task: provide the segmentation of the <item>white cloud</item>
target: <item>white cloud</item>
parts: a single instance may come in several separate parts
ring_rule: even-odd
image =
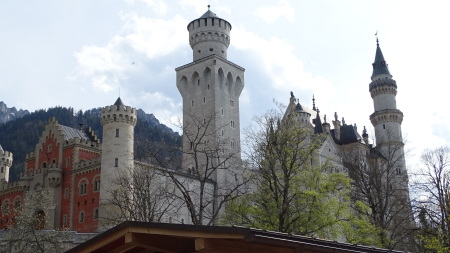
[[[295,14],[295,9],[291,6],[289,2],[285,1],[281,1],[276,5],[259,7],[259,8],[255,10],[253,14],[263,19],[266,23],[270,24],[274,22],[276,20],[283,17],[287,19],[291,22],[295,21],[294,20]]]
[[[209,3],[209,1],[207,0],[180,0],[179,4],[184,8],[188,7],[190,8],[194,8],[196,13],[199,14],[201,13],[202,14],[206,12],[207,10],[207,6]]]
[[[312,92],[322,93],[323,101],[328,100],[325,94],[332,94],[334,89],[333,85],[329,81],[322,77],[313,75],[303,70],[303,62],[294,55],[294,46],[287,42],[274,37],[270,38],[270,40],[266,40],[250,32],[241,27],[235,27],[233,30],[233,45],[240,50],[244,50],[255,55],[254,58],[258,60],[258,64],[261,65],[265,74],[269,79],[268,84],[277,91],[287,95],[291,91],[308,90]]]
[[[186,32],[180,24],[187,23],[181,16],[177,15],[171,19],[156,19],[141,17],[135,13],[125,13],[120,15],[124,22],[121,32],[110,40],[105,47],[95,46],[84,46],[81,51],[75,53],[79,68],[79,78],[86,80],[98,91],[107,92],[113,90],[127,77],[127,72],[131,70],[140,59],[150,60],[167,55],[185,45],[186,37]]]
[[[140,0],[145,3],[149,6],[153,8],[154,11],[160,14],[166,14],[167,12],[167,5],[163,2],[165,1],[159,0]]]

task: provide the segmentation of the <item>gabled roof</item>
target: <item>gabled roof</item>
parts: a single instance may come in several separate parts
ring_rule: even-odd
[[[194,252],[232,252],[236,253],[255,252],[277,253],[282,252],[305,252],[314,253],[325,252],[342,253],[359,252],[374,253],[389,252],[393,253],[398,251],[377,248],[308,237],[250,228],[240,227],[203,226],[193,225],[140,222],[127,221],[75,247],[67,252],[90,252],[94,253],[105,252],[171,252],[175,253]]]

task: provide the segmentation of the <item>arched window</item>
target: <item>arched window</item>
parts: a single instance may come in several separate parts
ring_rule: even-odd
[[[79,221],[80,223],[84,222],[85,218],[85,214],[84,211],[81,211],[79,214]]]
[[[100,189],[100,176],[96,176],[93,181],[93,190],[94,192],[98,192]]]
[[[81,181],[80,179],[80,182],[78,186],[79,186],[79,195],[83,195],[87,194],[87,185],[88,183],[86,179],[82,179]]]

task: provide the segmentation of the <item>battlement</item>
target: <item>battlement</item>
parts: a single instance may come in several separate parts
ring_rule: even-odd
[[[226,59],[227,57],[227,49],[230,43],[230,32],[232,28],[231,24],[227,21],[216,16],[211,12],[209,11],[200,18],[192,21],[188,24],[187,28],[189,32],[189,41],[190,45],[193,50],[193,60],[195,61],[214,54],[218,55]]]
[[[62,145],[65,147],[73,145],[76,145],[88,148],[94,148],[92,147],[99,148],[100,148],[101,144],[100,145],[100,141],[95,135],[95,141],[85,140],[87,139],[82,139],[78,137],[65,141],[66,142]]]
[[[79,162],[74,165],[74,169],[77,170],[79,170],[93,166],[100,165],[101,163],[101,157],[97,157],[99,158],[96,158],[88,160],[84,160]]]
[[[6,151],[2,151],[0,154],[0,163],[2,163],[3,165],[3,163],[7,166],[11,166],[13,161],[13,156],[12,152]]]
[[[116,122],[127,123],[132,125],[135,126],[137,121],[137,113],[135,109],[130,106],[120,105],[110,105],[112,106],[107,106],[102,108],[101,113],[101,124],[104,125],[110,123]]]
[[[396,81],[393,79],[385,76],[385,77],[378,78],[372,81],[369,85],[369,91],[371,91],[376,88],[379,87],[385,86],[389,86],[394,88],[397,89]]]
[[[27,160],[31,158],[34,158],[36,156],[35,152],[29,152],[28,154],[27,152],[25,159]]]
[[[2,193],[8,193],[10,192],[6,190],[11,190],[17,188],[19,186],[20,186],[18,181],[13,182],[9,182],[2,180],[0,183],[0,191],[2,191]]]

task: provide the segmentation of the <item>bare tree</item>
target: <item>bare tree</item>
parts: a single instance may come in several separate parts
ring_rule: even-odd
[[[422,248],[428,252],[448,252],[450,249],[450,151],[448,147],[441,147],[431,150],[429,149],[425,150],[421,158],[424,166],[419,170],[415,178],[414,187],[421,199],[415,201],[418,214],[419,212],[420,230],[419,237]]]
[[[349,174],[353,181],[353,192],[352,196],[354,201],[360,201],[366,204],[369,208],[363,214],[370,218],[371,223],[379,229],[378,237],[383,247],[391,249],[398,249],[409,250],[413,249],[413,234],[414,225],[408,187],[408,176],[405,170],[405,161],[403,149],[404,144],[400,142],[388,141],[386,145],[381,145],[374,148],[370,146],[360,143],[350,144],[341,148],[341,156],[345,167],[348,168]],[[365,209],[354,209],[360,213]],[[386,134],[388,140],[392,135]]]
[[[163,218],[173,216],[178,207],[175,202],[174,190],[171,186],[161,174],[158,168],[149,164],[136,162],[135,161],[134,165],[124,171],[118,169],[116,177],[112,183],[113,187],[110,188],[108,201],[117,211],[110,217],[106,217],[111,224],[119,223],[126,220],[152,222],[163,222]]]
[[[2,252],[53,252],[62,252],[69,249],[63,242],[68,238],[68,234],[60,231],[45,229],[49,219],[48,215],[51,211],[50,201],[48,194],[45,190],[42,190],[34,193],[28,191],[26,195],[27,197],[23,206],[16,208],[14,216],[16,217],[14,221],[11,220],[7,230],[0,232],[0,247],[2,248]]]
[[[225,138],[222,133],[229,124],[221,124],[215,111],[202,114],[191,112],[185,113],[184,123],[179,125],[183,131],[184,146],[168,150],[162,148],[158,151],[169,155],[162,159],[160,154],[150,152],[149,156],[163,171],[162,175],[168,178],[175,188],[175,196],[181,204],[185,208],[192,223],[198,225],[211,225],[216,224],[226,205],[230,201],[246,192],[246,186],[249,179],[246,168],[241,164],[239,143],[233,143],[229,138]],[[182,156],[182,168],[172,166],[181,163],[177,161]]]

